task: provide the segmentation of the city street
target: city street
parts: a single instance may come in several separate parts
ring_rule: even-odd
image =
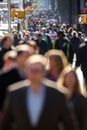
[[[87,130],[87,0],[0,0],[0,130]]]

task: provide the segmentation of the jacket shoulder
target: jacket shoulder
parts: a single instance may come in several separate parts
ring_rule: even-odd
[[[83,43],[79,45],[79,48],[82,48],[86,46],[86,43]]]
[[[25,81],[20,81],[9,86],[8,87],[8,91],[10,92],[14,92],[23,88],[29,87],[30,85],[30,81],[28,80],[23,80]]]
[[[65,97],[65,93],[59,90],[55,81],[52,81],[46,78],[43,81],[43,83],[47,88],[49,92],[52,96],[58,99],[58,98],[64,98]],[[59,97],[57,98],[57,97]]]
[[[48,79],[46,77],[43,81],[43,84],[49,88],[51,90],[64,95],[66,94],[66,91],[64,90],[60,90],[59,87],[58,87],[56,82]]]

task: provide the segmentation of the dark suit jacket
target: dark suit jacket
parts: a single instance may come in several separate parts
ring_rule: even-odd
[[[85,43],[83,44],[81,44],[78,49],[77,56],[77,62],[76,63],[77,67],[81,65],[81,69],[85,72],[87,72],[87,44]]]
[[[1,48],[0,46],[0,69],[2,69],[4,64],[3,56],[6,54],[4,53],[6,53],[11,50],[12,50],[14,49],[10,48],[7,49],[3,47]],[[2,44],[2,43],[1,42],[1,44]]]
[[[47,35],[46,34],[47,38],[48,48],[48,50],[52,49],[52,43],[51,38]]]
[[[8,86],[19,81],[23,80],[25,79],[22,79],[17,69],[15,68],[13,68],[13,69],[0,75],[0,111],[2,108],[3,102],[5,98],[6,92]]]
[[[26,104],[26,97],[27,87],[25,87],[18,90],[14,91],[10,93],[8,105],[7,105],[3,121],[2,126],[2,130],[12,130],[11,127],[12,122],[15,121],[16,125],[17,123],[18,130],[58,130],[58,124],[61,120],[64,124],[65,128],[65,130],[75,130],[72,119],[70,115],[70,112],[66,104],[65,96],[56,90],[52,88],[48,87],[46,89],[46,94],[45,101],[42,113],[39,121],[36,127],[33,127],[30,122],[30,117],[28,117],[28,114]]]
[[[66,56],[70,64],[71,63],[72,64],[73,59],[73,55],[72,48],[71,44],[69,40],[65,38],[61,39],[63,40],[57,39],[55,42],[55,49],[60,50],[62,50]]]
[[[36,42],[40,50],[40,52],[39,53],[43,55],[48,51],[48,49],[47,42],[43,40],[40,42],[38,41],[40,40],[36,40]]]
[[[71,101],[73,105],[76,116],[77,117],[80,129],[81,130],[87,130],[87,102],[85,98],[80,94],[74,94],[74,95],[71,100]]]

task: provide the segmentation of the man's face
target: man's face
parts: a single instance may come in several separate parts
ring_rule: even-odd
[[[20,64],[25,64],[25,62],[29,56],[30,55],[29,52],[25,51],[26,52],[22,52],[18,57],[17,55],[17,63]]]
[[[38,40],[42,41],[40,40],[42,40],[42,36],[38,36]]]
[[[13,43],[12,39],[8,37],[4,44],[5,44],[9,47],[11,47],[11,46]]]
[[[26,37],[29,38],[30,38],[30,34],[26,34]]]
[[[27,75],[30,81],[36,83],[41,82],[44,77],[44,66],[42,64],[38,63],[33,63],[35,64],[31,64],[29,67],[28,72],[27,70]]]
[[[46,33],[46,29],[43,29],[42,32],[44,35]]]

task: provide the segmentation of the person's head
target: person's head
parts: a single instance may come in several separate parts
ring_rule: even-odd
[[[69,66],[65,68],[61,74],[60,78],[58,80],[58,84],[56,85],[66,88],[69,92],[70,97],[71,97],[75,94],[81,94],[81,90],[79,82],[77,75],[75,71],[75,69],[74,69],[70,66]]]
[[[78,37],[82,37],[82,32],[78,32]]]
[[[8,69],[9,71],[10,67],[11,69],[14,64],[15,64],[17,55],[16,51],[9,51],[6,53],[5,54],[3,58],[4,62],[4,68]]]
[[[27,40],[27,44],[33,48],[35,52],[35,54],[38,54],[39,52],[39,47],[38,47],[36,42],[32,40],[28,41]]]
[[[6,48],[10,48],[12,46],[13,42],[13,37],[12,39],[11,35],[7,35],[3,37],[1,41],[2,46]]]
[[[26,38],[30,39],[28,38],[30,38],[30,33],[28,31],[26,34]]]
[[[54,69],[55,70],[56,68],[56,71],[60,73],[63,69],[64,68],[63,63],[61,56],[57,55],[51,55],[49,58],[49,67],[50,71]]]
[[[47,30],[44,26],[42,29],[42,33],[44,34],[48,31]]]
[[[30,56],[26,62],[26,71],[28,79],[32,82],[30,83],[38,83],[42,82],[43,79],[45,75],[46,67],[47,63],[47,59],[43,56],[38,54],[34,55],[31,56],[31,58]]]
[[[38,35],[38,31],[36,31],[35,33],[34,31],[34,35],[37,39]]]
[[[65,37],[64,32],[63,31],[59,31],[57,34],[58,38],[61,39]]]
[[[66,24],[64,22],[62,25],[63,30],[64,29],[66,28]]]
[[[72,33],[73,29],[71,26],[68,30],[68,32]]]
[[[33,48],[28,45],[19,45],[16,47],[17,55],[16,61],[19,66],[22,65],[24,65],[26,60],[27,60],[27,58],[33,54],[34,54],[34,52]]]
[[[42,34],[38,34],[38,40],[41,41],[42,39]]]
[[[23,30],[22,33],[23,36],[27,35],[26,34],[26,30]]]
[[[64,70],[64,66],[65,68],[68,64],[67,58],[66,57],[62,51],[54,49],[53,49],[49,51],[44,55],[49,59],[50,63],[49,61],[50,64],[49,65],[50,68],[48,69],[52,69],[51,70],[56,68],[61,71],[63,68]]]
[[[14,33],[14,38],[18,38],[18,34],[16,33]]]
[[[18,37],[18,32],[17,31],[13,31],[13,33],[14,37]]]
[[[78,37],[78,35],[76,31],[73,31],[72,33],[72,37]]]

